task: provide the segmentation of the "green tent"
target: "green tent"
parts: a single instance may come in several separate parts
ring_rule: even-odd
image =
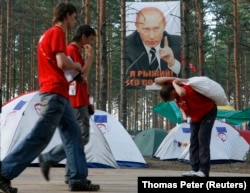
[[[167,134],[167,132],[162,129],[154,128],[153,128],[146,130],[142,131],[139,133],[134,137],[134,141],[138,148],[142,154],[144,156],[148,157],[152,157],[159,146]]]
[[[246,109],[239,111],[234,111],[218,110],[217,116],[217,120],[218,119],[222,120],[232,125],[239,125],[243,123],[248,122],[250,121],[250,108],[247,109]]]

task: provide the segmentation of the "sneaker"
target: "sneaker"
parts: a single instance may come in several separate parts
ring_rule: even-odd
[[[194,173],[194,177],[207,177],[204,172],[200,171]]]
[[[182,174],[183,177],[193,177],[196,172],[192,170],[193,171],[189,171]]]
[[[48,162],[45,161],[44,157],[45,156],[41,154],[40,156],[39,154],[39,162],[41,163],[39,163],[41,171],[42,174],[47,181],[51,180],[49,178],[49,172],[50,168],[52,165]]]
[[[88,183],[73,184],[69,184],[69,190],[72,191],[98,191],[100,188],[100,186],[96,184],[91,184],[91,181],[86,182]]]
[[[6,180],[1,177],[0,180],[0,190],[4,193],[17,193],[18,191],[18,189],[17,188],[13,188],[11,185],[11,184],[10,180]]]

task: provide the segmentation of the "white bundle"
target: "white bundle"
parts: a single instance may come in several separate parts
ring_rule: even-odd
[[[195,90],[201,94],[213,100],[217,105],[222,106],[229,105],[229,103],[224,90],[220,84],[213,80],[205,76],[198,76],[196,77],[188,78],[188,80],[185,84],[189,85]]]

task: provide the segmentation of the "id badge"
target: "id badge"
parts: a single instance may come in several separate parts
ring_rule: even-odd
[[[69,88],[69,95],[71,96],[75,96],[76,94],[76,81],[74,81],[70,83]]]

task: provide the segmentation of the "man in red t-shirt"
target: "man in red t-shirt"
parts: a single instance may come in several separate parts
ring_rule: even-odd
[[[13,188],[11,185],[11,180],[18,176],[47,146],[54,134],[56,129],[58,127],[67,158],[70,171],[69,186],[69,191],[95,191],[100,189],[99,185],[91,184],[90,180],[87,179],[88,173],[85,155],[81,139],[80,129],[75,117],[69,100],[68,89],[68,83],[64,75],[64,70],[72,70],[79,71],[80,75],[84,78],[83,69],[80,63],[68,60],[66,53],[65,33],[73,27],[76,22],[77,10],[75,6],[70,3],[60,3],[53,9],[53,26],[44,32],[44,33],[40,39],[37,47],[38,57],[38,75],[42,107],[40,111],[40,117],[31,131],[19,145],[0,162],[1,169],[0,178],[0,189],[4,193],[17,193],[17,188]]]
[[[92,46],[96,35],[95,30],[88,25],[83,24],[78,27],[71,43],[67,47],[67,55],[75,62],[80,62],[83,68],[83,73],[84,77],[88,77],[91,67],[93,59],[93,51]],[[89,95],[87,81],[80,82],[80,83],[75,80],[70,83],[69,89],[70,101],[82,133],[82,141],[85,146],[89,140],[89,132],[90,128],[89,121],[90,114],[89,113],[88,107],[90,103],[89,100]],[[49,180],[49,173],[50,167],[58,163],[66,158],[65,152],[62,143],[53,148],[48,152],[40,155],[39,158],[42,167],[42,171],[44,176],[46,180]],[[69,171],[68,167],[66,167],[66,177],[65,182],[68,183]],[[81,49],[84,49],[86,58],[87,56],[86,62],[82,57],[81,53]]]
[[[92,65],[93,57],[93,51],[92,47],[96,35],[95,30],[88,25],[84,24],[78,27],[71,43],[67,47],[67,54],[73,61],[81,63],[83,69],[83,73],[84,77],[88,77]],[[82,138],[85,145],[89,142],[89,115],[90,117],[89,106],[90,105],[89,96],[87,80],[82,83],[79,83],[76,81],[71,82],[70,86],[70,90],[76,92],[69,92],[71,104],[74,109],[75,114],[79,124],[82,130]],[[84,49],[86,58],[86,60],[82,59],[81,49]]]
[[[196,91],[189,85],[182,84],[187,80],[176,78],[171,79],[172,84],[167,84],[167,86],[163,86],[160,91],[160,95],[163,101],[168,101],[175,100],[180,109],[185,113],[185,115],[191,118],[190,127],[191,131],[190,144],[189,153],[190,151],[190,162],[192,170],[183,174],[183,176],[189,177],[193,176],[200,177],[208,177],[210,169],[210,146],[211,134],[214,123],[217,113],[217,107],[214,101],[201,94]],[[158,84],[163,85],[164,78],[160,78],[162,79],[157,79]],[[169,79],[167,78],[164,80],[169,81]]]

